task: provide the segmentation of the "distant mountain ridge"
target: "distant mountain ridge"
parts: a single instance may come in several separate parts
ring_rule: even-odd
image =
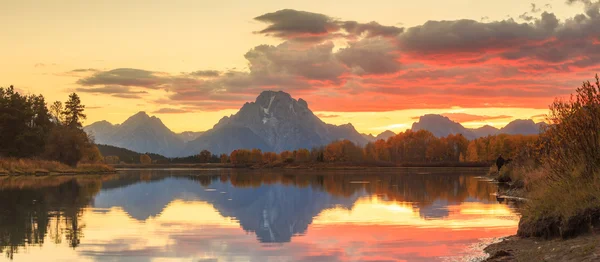
[[[141,153],[150,152],[172,157],[193,155],[205,149],[215,154],[228,153],[236,149],[247,149],[256,148],[266,151],[280,152],[286,150],[291,150],[323,146],[335,140],[347,139],[360,145],[364,145],[368,142],[351,124],[347,124],[338,126],[325,123],[310,110],[306,101],[292,98],[290,94],[280,91],[264,91],[257,98],[255,102],[246,102],[236,114],[223,118],[211,129],[205,132],[185,132],[177,134],[168,129],[158,118],[149,116],[144,112],[140,112],[131,117],[121,124],[114,125],[106,121],[96,122],[84,128],[87,132],[95,137],[96,143],[120,147]]]
[[[119,147],[141,153],[153,153],[171,157],[178,157],[194,155],[205,149],[210,151],[214,154],[229,153],[237,149],[251,149],[256,148],[266,151],[280,152],[302,148],[310,148],[323,146],[333,141],[347,139],[361,146],[381,139],[385,140],[397,134],[388,130],[376,136],[358,133],[352,124],[334,125],[325,123],[310,110],[306,101],[302,99],[294,99],[290,94],[280,91],[264,91],[252,102],[246,102],[236,114],[224,117],[211,129],[205,132],[189,132],[175,133],[165,126],[159,118],[140,112],[132,116],[122,123],[114,125],[106,121],[99,121],[85,127],[84,130],[95,138],[96,143]],[[535,123],[531,120],[516,120],[501,129],[490,126],[470,129],[441,115],[428,114],[420,117],[412,126],[412,131],[428,130],[438,137],[445,137],[451,134],[461,134],[470,140],[496,134],[538,134],[545,123]]]
[[[370,142],[374,142],[380,140],[386,140],[391,137],[396,135],[397,134],[392,131],[388,130],[385,131],[376,136],[374,136],[371,134],[362,134],[362,135],[366,140]]]
[[[437,137],[445,137],[451,134],[462,134],[466,138],[470,140],[477,138],[477,135],[471,130],[464,127],[459,123],[455,122],[451,120],[447,117],[440,115],[431,114],[427,114],[420,117],[418,122],[413,123],[411,131],[427,130]]]
[[[176,134],[166,127],[160,119],[154,116],[150,117],[146,112],[139,112],[129,118],[121,124],[114,125],[106,121],[97,122],[85,127],[84,130],[89,134],[93,136],[97,144],[104,144],[128,149],[136,152],[145,153],[147,152],[159,154],[170,157],[177,157],[186,143]]]
[[[470,140],[491,135],[504,134],[515,135],[519,134],[524,135],[530,135],[539,134],[541,130],[547,126],[547,124],[543,122],[536,123],[530,119],[518,119],[511,122],[504,127],[500,129],[487,125],[477,128],[472,129],[466,128],[459,123],[455,122],[444,116],[440,115],[429,114],[420,117],[418,122],[413,123],[411,131],[427,130],[433,133],[437,137],[445,137],[451,134],[461,134]]]

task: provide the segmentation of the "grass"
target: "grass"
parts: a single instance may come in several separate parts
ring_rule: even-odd
[[[522,237],[540,237],[548,239],[558,237],[565,239],[588,233],[600,227],[600,184],[599,173],[592,176],[585,176],[581,175],[583,168],[572,168],[573,173],[558,179],[551,179],[550,168],[546,166],[534,168],[531,164],[509,165],[500,172],[499,179],[511,178],[511,189],[520,188],[524,189],[525,197],[529,200],[521,211],[522,217],[519,226],[518,235]]]
[[[54,173],[105,173],[114,171],[113,167],[100,163],[80,163],[75,168],[56,161],[51,161],[35,159],[0,158],[0,174],[11,175],[43,174]]]

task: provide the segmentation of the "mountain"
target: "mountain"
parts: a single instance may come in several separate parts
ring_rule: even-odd
[[[336,140],[347,139],[361,145],[367,144],[367,140],[350,124],[338,126],[325,123],[312,113],[305,100],[292,98],[290,94],[280,91],[264,91],[252,102],[245,103],[236,114],[221,119],[213,128],[187,144],[182,154],[187,155],[206,149],[214,153],[229,153],[235,149],[246,148],[258,148],[264,151],[271,151],[280,152],[286,150],[294,150],[300,148],[311,148],[325,145]]]
[[[500,130],[494,127],[489,125],[486,125],[478,128],[470,129],[477,137],[486,137],[491,135],[495,135],[499,133],[500,131]]]
[[[144,112],[139,112],[129,118],[121,124],[113,125],[106,121],[96,122],[83,128],[86,132],[94,137],[97,144],[105,144],[128,149],[137,152],[143,153],[147,152],[159,154],[169,157],[178,156],[185,143],[180,137],[165,126],[159,118],[153,116],[151,117]]]
[[[510,134],[512,135],[516,134],[529,135],[539,134],[540,130],[540,127],[545,125],[545,123],[541,122],[537,124],[531,119],[523,120],[525,119],[518,119],[511,122],[500,130],[500,133]]]
[[[387,130],[383,132],[376,136],[374,136],[371,134],[361,134],[366,140],[370,142],[374,142],[380,140],[387,140],[387,139],[396,135],[393,131]]]
[[[376,137],[371,134],[366,134],[362,133],[360,134],[364,137],[363,138],[370,142],[372,142],[376,141]]]
[[[413,123],[412,127],[412,131],[427,130],[437,137],[445,137],[451,134],[462,134],[466,138],[470,140],[478,137],[473,131],[468,129],[464,127],[459,123],[455,122],[451,120],[447,117],[440,115],[431,114],[427,114],[420,117],[418,122]]]
[[[188,142],[196,139],[205,132],[202,131],[198,132],[188,131],[184,131],[186,132],[179,133],[177,134],[179,138],[185,142]]]
[[[547,124],[543,122],[536,123],[530,119],[525,120],[521,119],[514,120],[501,129],[486,125],[482,127],[473,129],[468,129],[464,127],[459,123],[455,122],[444,116],[429,114],[420,117],[418,122],[413,123],[412,130],[417,131],[422,129],[430,131],[437,137],[445,137],[451,134],[463,134],[466,138],[470,140],[481,137],[485,137],[489,135],[505,134],[514,135],[518,134],[527,135],[539,134],[541,130],[545,128]]]
[[[375,140],[387,140],[387,139],[396,135],[397,134],[389,130],[386,130],[375,137]]]

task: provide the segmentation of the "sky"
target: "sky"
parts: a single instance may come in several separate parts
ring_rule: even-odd
[[[175,132],[208,130],[224,116],[234,114],[246,102],[253,102],[262,90],[280,90],[307,101],[311,109],[326,122],[336,124],[352,123],[359,132],[376,134],[388,129],[398,132],[407,129],[422,114],[442,114],[471,128],[487,124],[500,127],[515,119],[541,120],[556,97],[567,97],[584,81],[591,80],[600,70],[600,2],[596,0],[559,0],[537,1],[509,0],[419,0],[342,1],[328,0],[282,1],[264,0],[247,1],[179,0],[166,1],[152,0],[54,0],[0,0],[0,86],[14,85],[22,93],[43,94],[49,102],[66,99],[69,93],[77,92],[86,106],[87,124],[102,120],[119,123],[141,110],[156,115]]]

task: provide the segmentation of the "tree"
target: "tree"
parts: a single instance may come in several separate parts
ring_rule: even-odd
[[[228,162],[229,160],[229,158],[227,154],[221,154],[220,157],[220,163],[223,163],[224,164]]]
[[[584,169],[580,171],[582,176],[588,178],[600,175],[600,79],[597,74],[595,77],[596,83],[584,82],[582,86],[576,89],[576,93],[571,96],[570,100],[556,100],[550,107],[550,113],[548,117],[552,124],[543,136],[545,157],[552,171],[553,178],[557,180],[562,180],[565,176],[572,175],[576,169]]]
[[[13,85],[8,88],[0,88],[0,156],[17,157],[35,157],[40,156],[43,152],[47,136],[53,125],[50,119],[43,95],[33,95],[25,96],[15,91]]]
[[[44,154],[47,159],[54,160],[73,166],[74,166],[90,152],[95,146],[89,139],[87,135],[83,130],[66,126],[58,125],[53,128],[50,133],[45,147]]]
[[[104,157],[104,162],[107,164],[119,164],[120,162],[120,158],[117,156],[108,156]]]
[[[269,164],[273,163],[277,161],[277,157],[278,157],[276,153],[272,152],[265,152],[264,154],[263,152],[263,157],[262,161],[265,163],[269,163]]]
[[[310,151],[309,151],[306,149],[299,149],[295,151],[295,161],[300,163],[307,162],[310,160]]]
[[[69,94],[69,98],[65,104],[65,107],[63,112],[64,120],[66,125],[72,127],[81,128],[82,126],[81,120],[85,120],[86,116],[83,112],[85,108],[85,106],[81,104],[80,97],[75,93]]]
[[[152,162],[152,161],[149,155],[147,154],[143,154],[141,155],[140,156],[140,163],[143,164],[151,164]]]
[[[252,149],[251,154],[251,162],[254,163],[261,163],[262,161],[262,151],[259,149]]]
[[[55,123],[61,124],[64,122],[64,118],[63,111],[64,111],[62,102],[60,101],[55,101],[50,107],[50,114],[51,114],[53,118]]]
[[[211,160],[212,155],[210,151],[206,150],[202,150],[198,156],[200,163],[209,163]]]

